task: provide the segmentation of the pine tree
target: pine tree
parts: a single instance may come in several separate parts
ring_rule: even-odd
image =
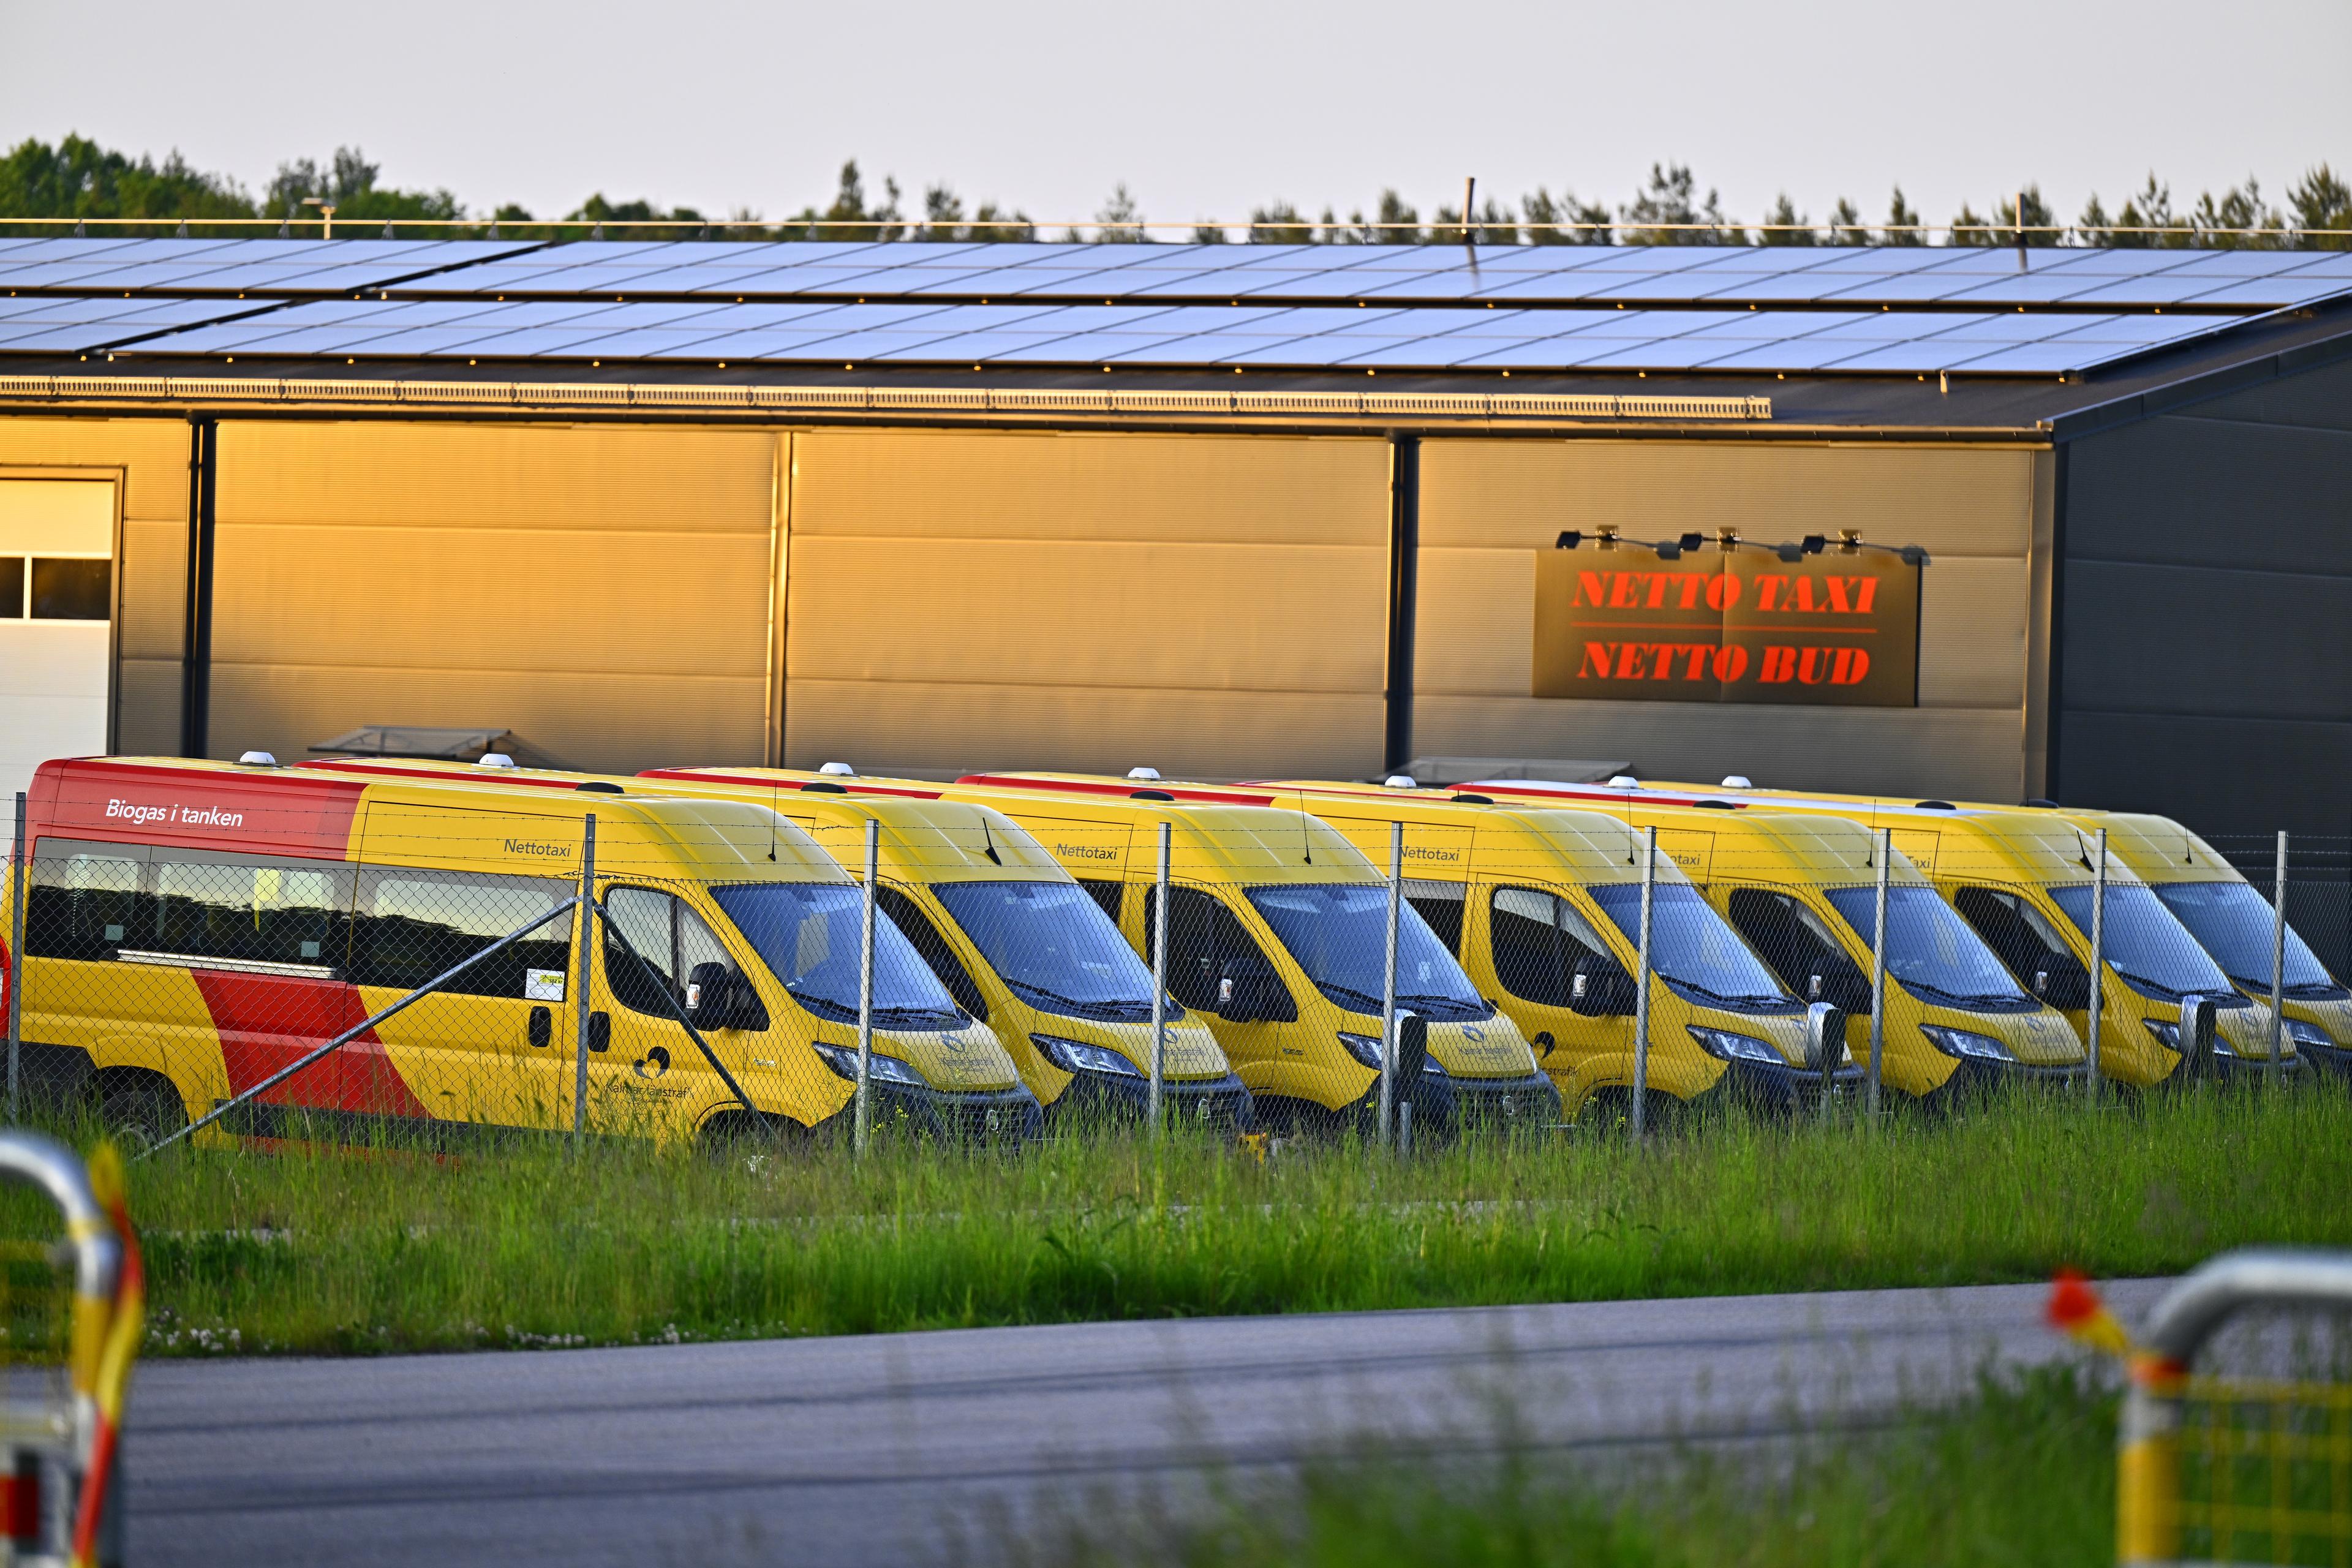
[[[1894,187],[1886,226],[1882,231],[1884,243],[1889,246],[1919,246],[1927,244],[1919,213],[1907,203],[1898,184]]]
[[[1304,245],[1315,243],[1318,236],[1292,203],[1278,200],[1265,207],[1254,208],[1251,214],[1248,235],[1249,242],[1256,244]]]
[[[1768,214],[1759,233],[1760,243],[1766,246],[1789,246],[1810,247],[1818,244],[1818,236],[1810,226],[1810,220],[1797,211],[1784,191]]]
[[[1111,196],[1096,215],[1097,239],[1108,242],[1145,242],[1149,240],[1148,231],[1143,227],[1144,216],[1125,182],[1118,183]]]
[[[2298,245],[2332,249],[2352,248],[2352,188],[2336,175],[2327,163],[2311,169],[2289,193],[2289,203],[2294,212]]]
[[[1612,213],[1605,205],[1580,204],[1571,191],[1565,190],[1556,201],[1545,187],[1539,186],[1536,192],[1523,199],[1522,209],[1528,238],[1531,244],[1610,244]]]
[[[2160,184],[2151,170],[2141,191],[2127,199],[2115,219],[2116,228],[2124,231],[2112,235],[2110,243],[2119,247],[2181,247],[2192,243],[2194,237],[2192,226],[2176,217],[2172,212],[2168,185]]]
[[[1703,205],[1696,201],[1696,181],[1688,165],[1654,163],[1647,187],[1620,212],[1626,225],[1628,243],[1699,245],[1717,243],[1747,244],[1746,230],[1724,218],[1717,192],[1710,189]]]
[[[1841,246],[1857,246],[1871,244],[1869,231],[1864,226],[1860,212],[1849,198],[1840,197],[1830,215],[1830,243]]]
[[[2287,224],[2283,213],[2263,203],[2258,180],[2251,175],[2242,187],[2230,187],[2217,202],[2210,192],[2200,194],[2198,208],[2190,216],[2201,245],[2221,248],[2271,249],[2284,247],[2289,241],[2280,234],[2247,234],[2231,231],[2284,229]]]

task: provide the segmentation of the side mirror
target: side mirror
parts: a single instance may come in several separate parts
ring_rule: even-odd
[[[1399,1085],[1408,1087],[1418,1082],[1424,1068],[1427,1054],[1427,1020],[1419,1015],[1409,1012],[1400,1012],[1397,1016],[1398,1043],[1395,1082]]]
[[[1275,1020],[1281,1014],[1289,999],[1278,975],[1260,958],[1243,957],[1228,960],[1221,973],[1216,994],[1216,1011],[1228,1021],[1238,1023]]]
[[[2088,973],[2083,965],[2069,955],[2053,955],[2033,972],[2032,988],[2038,998],[2059,1011],[2069,1012],[2087,1009],[2091,1004],[2091,987]]]
[[[684,1009],[689,1022],[699,1032],[733,1028],[758,1030],[767,1027],[766,1011],[747,978],[729,965],[716,961],[695,964],[689,973]]]
[[[2189,994],[2182,995],[2179,1005],[2178,1047],[2182,1058],[2178,1071],[2185,1081],[2212,1076],[2217,1017],[2216,1000],[2210,995]]]
[[[1822,1073],[1825,1080],[1844,1062],[1848,1012],[1829,1003],[1814,1002],[1808,1008],[1806,1017],[1806,1066]]]
[[[1580,1016],[1630,1016],[1635,1010],[1635,985],[1631,976],[1612,958],[1587,952],[1574,961],[1569,973],[1569,1007]]]

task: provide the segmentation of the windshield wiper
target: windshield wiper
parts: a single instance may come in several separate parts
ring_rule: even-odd
[[[1696,983],[1659,971],[1660,977],[1717,1003],[1736,1007],[1747,1005],[1776,1005],[1792,1003],[1797,998],[1784,994],[1734,994],[1719,992]]]
[[[1337,982],[1318,981],[1317,986],[1328,995],[1337,993],[1365,1004],[1360,1011],[1377,1015],[1384,1005],[1381,997]]]
[[[1116,998],[1083,999],[1065,994],[1028,981],[1013,980],[1008,977],[1008,984],[1027,997],[1037,997],[1067,1007],[1079,1016],[1099,1016],[1115,1018],[1127,1016],[1148,1016],[1150,1005],[1149,999],[1121,999]]]
[[[2172,985],[2147,976],[2130,972],[2111,964],[2115,973],[2127,984],[2136,984],[2141,987],[2176,996],[2189,994],[2183,988]]]

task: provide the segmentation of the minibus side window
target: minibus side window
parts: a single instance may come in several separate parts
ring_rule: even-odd
[[[900,889],[885,886],[877,889],[877,900],[882,912],[897,925],[954,998],[968,1012],[983,1023],[990,1017],[982,992],[950,944],[916,900]]]
[[[602,902],[608,919],[604,943],[606,982],[616,1001],[634,1011],[673,1021],[686,1003],[696,967],[714,963],[739,975],[741,969],[718,936],[695,910],[672,894],[640,888],[622,887],[611,889]],[[634,959],[614,934],[614,927],[637,956]]]
[[[1819,916],[1793,895],[1759,889],[1734,889],[1728,900],[1729,919],[1793,994],[1806,1001],[1826,1001],[1851,1011],[1869,1011],[1870,985],[1859,967]]]
[[[561,881],[497,875],[372,868],[360,872],[352,924],[350,978],[357,984],[411,991],[539,916],[554,910],[572,894],[571,885]],[[450,994],[521,1000],[527,998],[530,971],[570,973],[571,918],[559,917],[520,941],[463,971],[441,988]]]
[[[1998,893],[1990,889],[1962,889],[1953,902],[1999,959],[2030,988],[2037,970],[2048,974],[2062,968],[2056,958],[2079,970],[2074,954],[2059,945],[2016,893]]]
[[[1171,920],[1167,956],[1169,991],[1184,1007],[1214,1013],[1219,1009],[1219,984],[1230,962],[1247,958],[1278,973],[1234,912],[1213,896],[1196,889],[1175,887],[1171,891]],[[1155,887],[1145,889],[1145,953],[1148,959],[1156,940],[1158,892]],[[1274,1021],[1296,1021],[1296,1003],[1286,995],[1286,1005]]]
[[[1097,903],[1115,924],[1119,921],[1125,884],[1119,880],[1077,878],[1078,884]]]
[[[1404,889],[1405,898],[1458,961],[1462,953],[1465,890],[1462,884],[1421,880],[1407,880]]]
[[[85,853],[53,855],[46,852],[35,858],[26,907],[26,946],[28,956],[89,961],[109,959],[122,946],[140,947],[154,927],[153,900],[141,890],[142,864]]]
[[[1498,979],[1512,996],[1541,1005],[1565,1006],[1571,1001],[1571,971],[1580,959],[1588,959],[1622,973],[1598,934],[1573,907],[1551,893],[1519,888],[1496,888],[1490,905],[1490,942]]]

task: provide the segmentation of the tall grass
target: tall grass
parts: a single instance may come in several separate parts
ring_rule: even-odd
[[[1123,1138],[1060,1142],[1012,1157],[898,1146],[857,1163],[843,1150],[751,1161],[640,1146],[521,1146],[457,1156],[385,1150],[329,1155],[176,1149],[132,1167],[131,1203],[146,1239],[156,1354],[215,1351],[335,1352],[848,1332],[1087,1320],[1587,1300],[2036,1279],[2065,1263],[2111,1277],[2175,1271],[2231,1244],[2352,1242],[2352,1101],[2327,1088],[2279,1098],[2221,1094],[2101,1111],[2029,1100],[1952,1121],[1897,1121],[1877,1131],[1727,1121],[1638,1151],[1603,1139],[1474,1143],[1392,1162],[1356,1146],[1286,1147],[1273,1158],[1180,1138],[1159,1149]]]
[[[1985,1381],[1975,1399],[1882,1427],[1822,1434],[1761,1449],[1685,1452],[1660,1460],[1563,1464],[1559,1455],[1507,1440],[1496,1457],[1466,1461],[1372,1446],[1280,1476],[1213,1481],[1206,1505],[1158,1499],[1061,1498],[1018,1523],[1003,1521],[969,1555],[1039,1568],[1344,1565],[1364,1568],[1444,1563],[1452,1568],[1853,1568],[1864,1566],[2088,1568],[2114,1562],[2114,1398],[2065,1367]]]

